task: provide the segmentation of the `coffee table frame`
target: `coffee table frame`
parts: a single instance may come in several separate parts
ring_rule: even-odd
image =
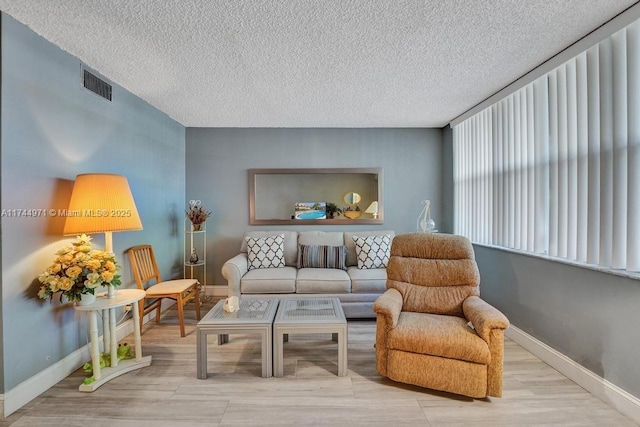
[[[273,325],[274,377],[284,377],[284,344],[286,337],[290,334],[332,333],[332,338],[338,342],[338,376],[347,376],[347,322],[342,308],[338,298],[293,298],[281,300]],[[304,314],[304,309],[296,310],[297,304],[310,306],[308,315]],[[322,311],[325,315],[319,315],[312,307],[328,307]],[[289,316],[287,312],[295,308],[296,316]],[[327,315],[329,305],[334,312]]]
[[[218,346],[228,342],[228,334],[247,333],[255,333],[261,335],[262,377],[272,377],[272,325],[279,301],[277,298],[261,298],[241,297],[239,302],[241,311],[237,313],[226,313],[223,309],[224,300],[219,301],[203,318],[197,325],[197,379],[207,379],[207,337],[211,334],[218,334]],[[265,302],[268,306],[264,309],[264,313],[260,318],[241,317],[252,303]]]

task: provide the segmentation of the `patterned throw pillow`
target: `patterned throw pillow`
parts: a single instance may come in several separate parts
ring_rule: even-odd
[[[259,238],[246,237],[248,256],[248,270],[264,268],[277,268],[285,266],[284,257],[284,235],[281,234],[272,236]]]
[[[386,268],[390,257],[391,235],[385,235],[383,236],[375,236],[363,237],[353,236],[357,258],[358,268],[361,269]]]
[[[346,246],[330,246],[308,245],[298,245],[298,260],[297,264],[298,268],[330,268],[346,270],[346,254],[347,250]]]

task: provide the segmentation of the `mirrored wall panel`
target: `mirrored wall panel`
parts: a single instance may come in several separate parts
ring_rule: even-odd
[[[275,225],[282,224],[297,225],[382,224],[384,219],[383,206],[383,168],[331,168],[327,169],[249,169],[250,197],[250,225]]]

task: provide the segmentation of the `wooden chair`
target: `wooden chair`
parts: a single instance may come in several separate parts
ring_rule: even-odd
[[[194,300],[197,317],[200,321],[199,282],[195,279],[181,279],[166,281],[162,281],[151,245],[139,245],[131,248],[127,251],[129,256],[135,281],[138,288],[147,292],[143,303],[139,304],[140,324],[142,328],[143,316],[156,309],[156,322],[159,323],[162,299],[167,298],[175,300],[177,304],[181,336],[185,337],[184,316],[184,305],[189,301]],[[152,304],[146,305],[147,300],[153,300]]]

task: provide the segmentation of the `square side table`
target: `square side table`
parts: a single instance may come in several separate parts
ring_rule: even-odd
[[[207,338],[209,334],[218,334],[218,344],[222,345],[228,341],[228,335],[238,333],[255,333],[261,336],[262,347],[261,351],[262,359],[262,377],[272,377],[272,324],[279,302],[278,298],[261,298],[241,297],[239,301],[240,311],[233,313],[228,313],[223,310],[224,300],[219,301],[197,324],[197,378],[202,379],[207,378]]]
[[[284,377],[284,363],[283,348],[286,338],[289,334],[312,333],[331,333],[334,340],[338,341],[338,376],[347,376],[347,322],[339,298],[296,298],[281,301],[273,325],[274,377]]]

